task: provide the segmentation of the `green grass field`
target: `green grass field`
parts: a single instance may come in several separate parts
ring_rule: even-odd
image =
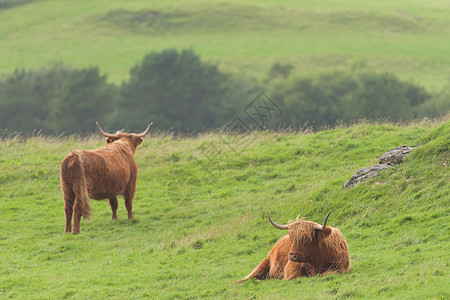
[[[154,132],[137,151],[136,160],[139,166],[138,186],[134,204],[135,219],[128,221],[122,198],[118,210],[118,220],[112,221],[108,201],[91,201],[93,216],[89,222],[82,222],[80,235],[64,234],[64,213],[59,181],[60,160],[74,149],[94,149],[104,144],[101,134],[87,138],[71,137],[63,138],[35,137],[28,139],[12,138],[0,141],[0,298],[31,299],[142,299],[207,298],[284,299],[288,298],[317,299],[359,298],[364,299],[448,299],[450,295],[449,278],[450,240],[449,227],[450,187],[449,182],[450,122],[447,116],[445,120],[401,125],[364,123],[320,132],[280,133],[257,132],[241,137],[209,133],[190,138],[179,138]],[[265,209],[269,209],[275,222],[282,223],[300,214],[305,219],[321,222],[327,211],[333,209],[328,224],[340,229],[348,241],[352,265],[350,272],[345,274],[292,280],[249,281],[236,285],[229,284],[248,275],[265,256],[276,240],[285,234],[273,228],[265,218]],[[342,185],[357,169],[375,164],[380,156],[392,147],[406,145],[421,145],[401,164],[387,170],[379,177],[348,190],[341,190]]]
[[[32,69],[46,66],[53,61],[60,61],[80,67],[97,66],[116,84],[128,79],[130,69],[151,51],[160,51],[167,48],[193,48],[204,60],[217,63],[223,71],[264,80],[270,67],[276,62],[293,64],[296,74],[310,74],[332,69],[347,69],[363,66],[374,70],[392,72],[406,80],[412,80],[434,91],[439,90],[450,82],[450,44],[447,39],[450,34],[449,3],[441,0],[420,1],[416,0],[388,1],[285,1],[281,4],[274,0],[218,1],[195,0],[188,3],[180,1],[145,1],[141,0],[123,1],[46,1],[42,0],[0,11],[0,73],[9,73],[18,68]]]

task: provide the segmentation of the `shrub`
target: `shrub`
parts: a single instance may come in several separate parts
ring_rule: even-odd
[[[159,52],[152,52],[145,56],[141,63],[133,68],[130,73],[130,80],[121,86],[121,96],[118,106],[118,117],[127,128],[139,130],[150,121],[154,121],[162,129],[171,129],[177,131],[195,131],[218,126],[218,120],[231,113],[234,106],[229,104],[234,100],[230,99],[232,82],[228,76],[220,72],[216,65],[202,62],[199,57],[191,50],[183,50],[179,52],[173,48]]]
[[[429,101],[434,97],[422,87],[410,82],[402,81],[392,74],[386,73],[378,73],[367,71],[334,71],[322,73],[315,76],[296,77],[285,80],[274,80],[269,83],[270,92],[280,103],[284,110],[281,120],[281,126],[301,127],[307,124],[315,129],[325,126],[333,126],[341,122],[348,123],[354,122],[360,119],[388,119],[392,121],[408,120],[418,116],[418,109],[422,106],[420,116],[436,106]],[[436,105],[444,101],[435,100]]]
[[[0,128],[8,129],[1,134],[8,134],[19,131],[24,135],[30,135],[33,131],[41,130],[45,133],[85,133],[94,129],[96,120],[101,120],[113,110],[113,100],[116,92],[113,86],[107,84],[105,76],[100,76],[98,68],[76,69],[59,63],[53,65],[49,68],[28,71],[22,70],[17,70],[11,74],[3,77],[0,81]]]
[[[114,85],[107,84],[107,76],[101,76],[97,67],[72,70],[65,80],[60,84],[57,95],[51,101],[51,119],[48,125],[54,132],[77,133],[87,133],[95,130],[95,122],[100,121],[104,124],[109,124],[113,122],[107,119],[114,109],[114,101],[117,91]]]

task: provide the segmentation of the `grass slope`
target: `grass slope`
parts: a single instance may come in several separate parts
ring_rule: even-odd
[[[307,299],[330,298],[426,298],[445,299],[449,298],[449,194],[450,120],[438,123],[426,122],[401,126],[386,124],[362,124],[315,133],[274,133],[262,132],[240,137],[210,133],[194,138],[178,138],[157,134],[147,138],[136,154],[139,171],[138,186],[134,204],[135,219],[128,221],[122,199],[118,211],[119,219],[111,222],[109,204],[104,201],[91,201],[93,217],[90,222],[82,222],[80,235],[64,234],[64,214],[59,182],[60,161],[73,149],[92,149],[103,145],[102,138],[63,138],[35,137],[27,140],[9,139],[0,142],[0,280],[0,298],[36,299],[87,298],[135,299],[146,298],[302,298]],[[334,209],[328,224],[339,228],[347,238],[353,267],[348,274],[283,281],[249,281],[235,286],[230,283],[247,275],[265,256],[275,241],[286,233],[273,228],[265,218],[265,208],[270,210],[275,221],[281,223],[300,214],[304,218],[320,222],[328,210]],[[341,186],[357,169],[377,163],[377,158],[391,148],[403,144],[420,146],[400,165],[387,170],[380,176],[349,190],[342,190]]]
[[[450,45],[447,41],[450,34],[450,25],[447,0],[420,1],[416,0],[388,1],[285,1],[281,4],[274,0],[216,1],[193,0],[188,3],[180,1],[145,1],[141,0],[123,1],[49,1],[42,0],[11,8],[0,10],[0,73],[11,72],[17,68],[37,68],[59,60],[81,67],[97,65],[108,74],[111,81],[118,83],[128,79],[129,71],[144,55],[153,50],[159,51],[168,48],[192,48],[206,60],[219,63],[224,71],[263,79],[271,65],[277,62],[293,64],[298,74],[313,73],[332,69],[346,69],[363,65],[376,70],[393,72],[405,79],[416,81],[433,90],[439,89],[448,84],[450,59]]]

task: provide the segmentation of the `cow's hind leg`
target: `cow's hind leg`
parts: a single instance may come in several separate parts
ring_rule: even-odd
[[[63,186],[63,192],[64,206],[66,223],[65,224],[65,232],[71,232],[72,228],[72,220],[73,208],[75,197],[74,193],[73,192],[69,187]]]
[[[117,217],[118,201],[117,196],[110,198],[109,201],[112,212],[112,218],[110,219],[117,219]]]
[[[80,233],[80,225],[82,213],[82,209],[80,200],[77,197],[76,199],[73,208],[74,214],[73,219],[74,217],[74,222],[72,230],[72,234],[76,234]]]
[[[270,267],[270,262],[268,258],[266,257],[251,273],[244,278],[240,280],[233,282],[234,283],[232,284],[237,283],[253,278],[262,280],[267,278],[269,273]]]

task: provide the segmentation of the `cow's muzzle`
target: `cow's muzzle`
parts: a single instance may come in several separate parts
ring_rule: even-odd
[[[297,253],[289,253],[289,260],[295,262],[303,262],[303,258],[302,258],[301,254]]]

